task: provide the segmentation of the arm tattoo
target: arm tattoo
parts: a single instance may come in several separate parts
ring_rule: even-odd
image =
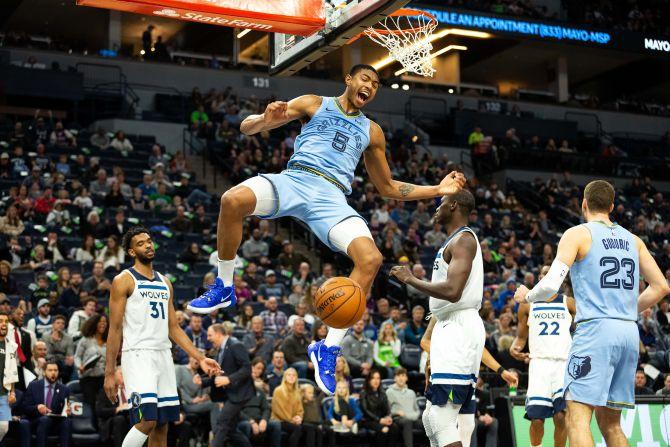
[[[402,183],[398,188],[398,192],[399,191],[402,197],[406,197],[408,195],[415,189],[414,185]]]

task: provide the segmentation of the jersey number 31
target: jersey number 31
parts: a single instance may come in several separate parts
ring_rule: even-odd
[[[150,301],[149,303],[151,307],[152,312],[149,317],[156,318],[154,319],[161,317],[159,318],[164,319],[167,317],[165,316],[164,303],[162,302]]]

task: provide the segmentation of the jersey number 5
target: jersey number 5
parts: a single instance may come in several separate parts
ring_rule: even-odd
[[[338,131],[337,130],[334,139],[333,137],[332,146],[333,148],[340,152],[344,152],[346,148],[349,138],[348,136]]]
[[[153,312],[149,315],[153,318],[157,318],[166,319],[165,315],[164,304],[163,302],[150,301],[149,303]],[[160,312],[159,310],[160,307]]]

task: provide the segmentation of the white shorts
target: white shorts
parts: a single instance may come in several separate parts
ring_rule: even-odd
[[[526,418],[531,419],[546,419],[565,409],[565,402],[563,398],[563,389],[566,360],[547,359],[539,358],[532,358],[529,364],[529,379],[526,402]]]
[[[133,425],[142,420],[156,421],[160,424],[179,420],[179,399],[177,391],[176,376],[171,351],[167,350],[133,350],[123,351],[121,364],[126,393]]]
[[[437,321],[432,332],[430,354],[431,372],[430,385],[427,396],[433,405],[444,405],[449,401],[455,404],[462,405],[471,401],[479,370],[486,336],[484,326],[476,309],[465,309],[450,313],[442,320]]]

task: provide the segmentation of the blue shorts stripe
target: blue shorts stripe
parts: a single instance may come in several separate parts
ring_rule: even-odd
[[[177,396],[172,396],[168,397],[160,397],[156,400],[159,402],[174,401],[179,401],[179,397]]]
[[[535,307],[531,310],[533,311],[546,310],[564,310],[566,309],[562,306],[543,306],[539,307]]]
[[[534,397],[527,397],[527,400],[530,401],[536,400],[540,401],[544,401],[552,403],[553,401],[553,400],[549,398],[533,396]]]
[[[464,374],[442,373],[431,373],[431,379],[446,379],[469,380],[477,380],[476,374]]]
[[[145,398],[157,398],[157,394],[155,393],[142,393],[144,394],[140,394],[140,397]]]

